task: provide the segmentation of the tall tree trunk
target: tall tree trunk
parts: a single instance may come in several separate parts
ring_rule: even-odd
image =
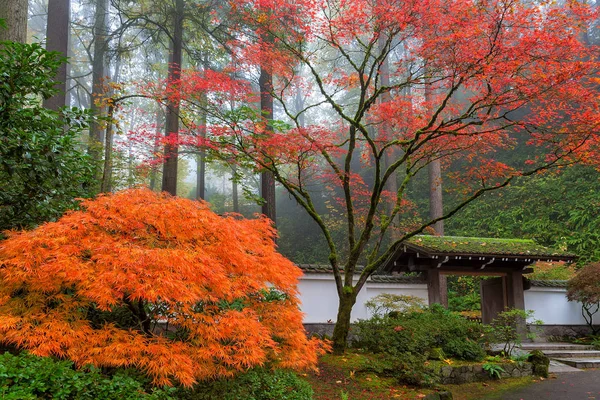
[[[104,108],[99,106],[95,103],[104,92],[105,67],[106,63],[105,58],[107,47],[108,28],[107,23],[107,17],[109,6],[109,0],[96,0],[95,18],[94,27],[94,51],[92,69],[92,91],[90,97],[90,110],[94,116],[101,116]],[[104,141],[104,130],[100,121],[93,120],[90,125],[89,133],[90,137],[89,152],[95,162],[99,163],[101,159],[102,148]]]
[[[395,172],[389,176],[389,177],[385,184],[385,190],[389,192],[392,196],[392,198],[385,202],[386,210],[386,214],[390,216],[395,206],[395,199],[393,196],[398,194],[397,174]],[[379,73],[382,88],[390,86],[390,77],[388,56],[382,62]],[[382,175],[394,161],[393,146],[384,153],[382,168]],[[381,135],[387,138],[383,142],[389,142],[390,131],[390,127],[386,120],[382,120],[380,134]],[[386,47],[387,35],[382,33],[378,39],[379,52],[387,51]],[[379,103],[386,103],[392,100],[389,92],[384,92],[379,98]],[[393,229],[395,221],[392,221],[391,226],[392,227],[391,232],[392,239],[396,239],[398,233],[396,229]]]
[[[296,115],[297,114],[299,114],[304,108],[304,100],[301,88],[299,85],[296,89],[295,102]],[[298,116],[298,123],[300,127],[305,127],[305,113],[303,113]]]
[[[443,195],[442,182],[441,163],[439,159],[435,159],[428,164],[429,186],[429,215],[432,220],[443,216]],[[447,307],[448,305],[447,280],[447,276],[439,273],[439,280],[441,299],[441,304]],[[444,236],[444,221],[440,220],[432,225],[433,228],[436,235],[440,236]],[[431,88],[429,82],[426,81],[425,92],[425,99],[427,103],[431,100]]]
[[[173,140],[165,145],[164,156],[165,154],[165,162],[163,167],[162,190],[168,192],[175,197],[177,190],[178,138],[179,124],[179,99],[176,98],[167,100],[166,124],[165,135]],[[183,12],[184,8],[183,0],[176,0],[176,9],[174,14],[173,27],[173,38],[171,42],[172,50],[170,55],[170,59],[168,71],[168,85],[178,87],[180,78],[182,59]]]
[[[272,130],[271,122],[273,118],[273,99],[271,95],[272,87],[272,76],[270,72],[270,68],[266,65],[261,65],[261,71],[259,81],[261,108],[262,117],[267,120],[267,130]],[[261,174],[261,196],[265,202],[262,205],[262,213],[274,222],[275,225],[276,221],[276,207],[275,182],[273,174],[269,171],[266,171]],[[266,64],[266,60],[262,63]]]
[[[112,160],[113,138],[113,125],[112,121],[114,114],[114,106],[112,103],[108,108],[107,116],[108,120],[105,139],[106,143],[104,149],[104,160],[103,171],[100,189],[101,193],[108,193],[112,191],[112,176],[113,164]]]
[[[46,49],[49,51],[56,51],[67,57],[68,51],[70,20],[70,0],[48,0],[48,12],[46,42]],[[44,100],[43,105],[47,108],[53,110],[57,110],[66,105],[66,100],[67,64],[62,62],[54,79],[58,82],[55,88],[59,91],[56,95]]]
[[[428,167],[429,177],[429,192],[430,218],[435,219],[443,216],[443,195],[441,165],[440,160],[435,160],[430,163]],[[436,235],[443,236],[444,234],[444,221],[440,220],[433,225]]]
[[[0,0],[0,18],[5,21],[7,30],[0,28],[0,41],[10,41],[24,43],[27,41],[27,26],[28,4],[28,0]]]
[[[112,157],[113,153],[114,131],[114,121],[113,123],[115,108],[115,104],[111,102],[107,111],[107,119],[104,148],[104,155],[103,168],[100,191],[102,193],[107,193],[112,191],[112,184],[113,162]],[[118,82],[120,78],[121,57],[120,52],[116,55],[114,73],[112,79],[114,82]],[[113,94],[111,91],[111,97]]]
[[[160,150],[160,137],[162,133],[163,126],[162,125],[163,120],[162,115],[162,107],[159,105],[156,112],[155,129],[155,134],[153,146],[153,150],[152,157],[154,162],[156,161],[158,157]],[[149,182],[150,189],[154,191],[158,190],[157,183],[157,176],[158,166],[153,162],[150,173],[150,184]]]
[[[196,167],[196,199],[205,199],[205,188],[206,166],[206,152],[203,145],[199,153],[196,158],[197,162]],[[200,114],[200,135],[204,142],[205,138],[206,140],[207,134],[207,116],[206,109],[202,108]],[[206,106],[207,97],[205,93],[202,93],[201,99],[202,107]]]
[[[435,219],[443,216],[442,178],[440,159],[435,159],[428,164],[429,180],[429,213],[430,219]],[[430,81],[428,77],[426,77],[424,82],[425,86],[424,92],[424,96],[427,107],[431,107],[431,94],[432,90]],[[442,236],[444,233],[444,227],[443,220],[437,222],[433,225],[436,235]],[[425,69],[425,74],[429,74],[427,66]],[[435,158],[436,154],[431,154]]]
[[[234,165],[232,168],[232,187],[233,207],[233,211],[234,213],[238,213],[240,212],[239,207],[238,184],[237,179],[237,169]]]

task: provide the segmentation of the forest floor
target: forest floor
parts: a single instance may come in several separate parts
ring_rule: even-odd
[[[315,400],[365,400],[422,399],[436,390],[419,388],[399,384],[394,378],[380,376],[372,372],[360,372],[358,366],[363,361],[361,355],[349,353],[343,356],[327,355],[321,358],[318,373],[309,373],[306,377],[313,387]],[[504,393],[519,389],[539,380],[532,377],[524,377],[480,382],[458,385],[444,385],[441,390],[450,391],[453,395],[453,400],[467,400],[500,399]]]

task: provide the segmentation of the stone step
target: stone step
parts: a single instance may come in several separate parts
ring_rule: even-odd
[[[576,368],[581,369],[596,368],[600,368],[600,358],[557,358],[553,360],[555,360],[559,362],[570,366]]]
[[[521,349],[529,351],[536,350],[546,351],[555,350],[593,350],[593,346],[584,345],[568,343],[552,342],[543,343],[539,342],[537,343],[525,343],[521,345]]]
[[[544,354],[551,358],[593,358],[600,359],[600,351],[596,350],[542,350]]]
[[[550,361],[548,373],[553,373],[575,372],[582,372],[583,370],[565,364],[552,359]]]

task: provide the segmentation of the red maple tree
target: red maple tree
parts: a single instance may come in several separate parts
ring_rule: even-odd
[[[79,365],[91,364],[108,367],[137,367],[149,374],[157,385],[170,384],[174,380],[188,386],[199,380],[231,375],[265,363],[275,366],[298,369],[315,367],[318,355],[326,346],[323,342],[307,339],[298,305],[296,283],[302,271],[275,251],[273,229],[267,219],[244,220],[235,215],[221,217],[210,211],[207,204],[136,189],[84,201],[82,210],[68,213],[57,222],[47,223],[32,231],[12,232],[0,245],[0,342],[12,344],[38,355],[69,358]]]
[[[235,14],[234,62],[228,71],[196,74],[186,82],[208,95],[208,139],[194,142],[192,137],[185,143],[211,149],[223,159],[255,166],[256,171],[269,171],[318,225],[329,248],[329,262],[333,268],[340,305],[333,338],[335,351],[345,350],[352,308],[365,281],[387,261],[402,241],[451,216],[484,193],[508,185],[513,178],[576,162],[594,162],[597,153],[600,107],[594,75],[598,71],[597,48],[583,43],[582,34],[597,16],[597,11],[582,2],[559,3],[548,1],[530,3],[507,0],[339,0],[244,0],[229,3]],[[427,166],[438,159],[444,167],[453,166],[453,180],[463,186],[463,199],[445,210],[444,215],[419,224],[401,218],[411,206],[406,194],[410,182]],[[274,80],[270,94],[282,110],[277,121],[266,120],[251,102],[251,86],[230,78],[231,69],[249,81],[260,67],[267,65]],[[333,237],[334,226],[315,205],[316,185],[328,188],[343,219],[345,232],[343,243]],[[495,155],[498,150],[510,150],[518,146],[531,146],[530,158],[509,164],[499,161]],[[182,90],[183,102],[193,103],[198,92]],[[297,101],[299,91],[304,94],[304,102]],[[361,172],[370,171],[368,179]]]

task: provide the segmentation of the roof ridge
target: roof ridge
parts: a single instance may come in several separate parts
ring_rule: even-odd
[[[442,236],[434,235],[416,235],[408,239],[427,237],[428,238],[434,238],[442,240],[453,239],[476,240],[486,240],[501,241],[512,242],[531,243],[546,247],[546,246],[539,244],[532,239],[514,238],[504,238],[484,237],[472,236],[474,237],[464,236],[454,236],[446,235]]]

